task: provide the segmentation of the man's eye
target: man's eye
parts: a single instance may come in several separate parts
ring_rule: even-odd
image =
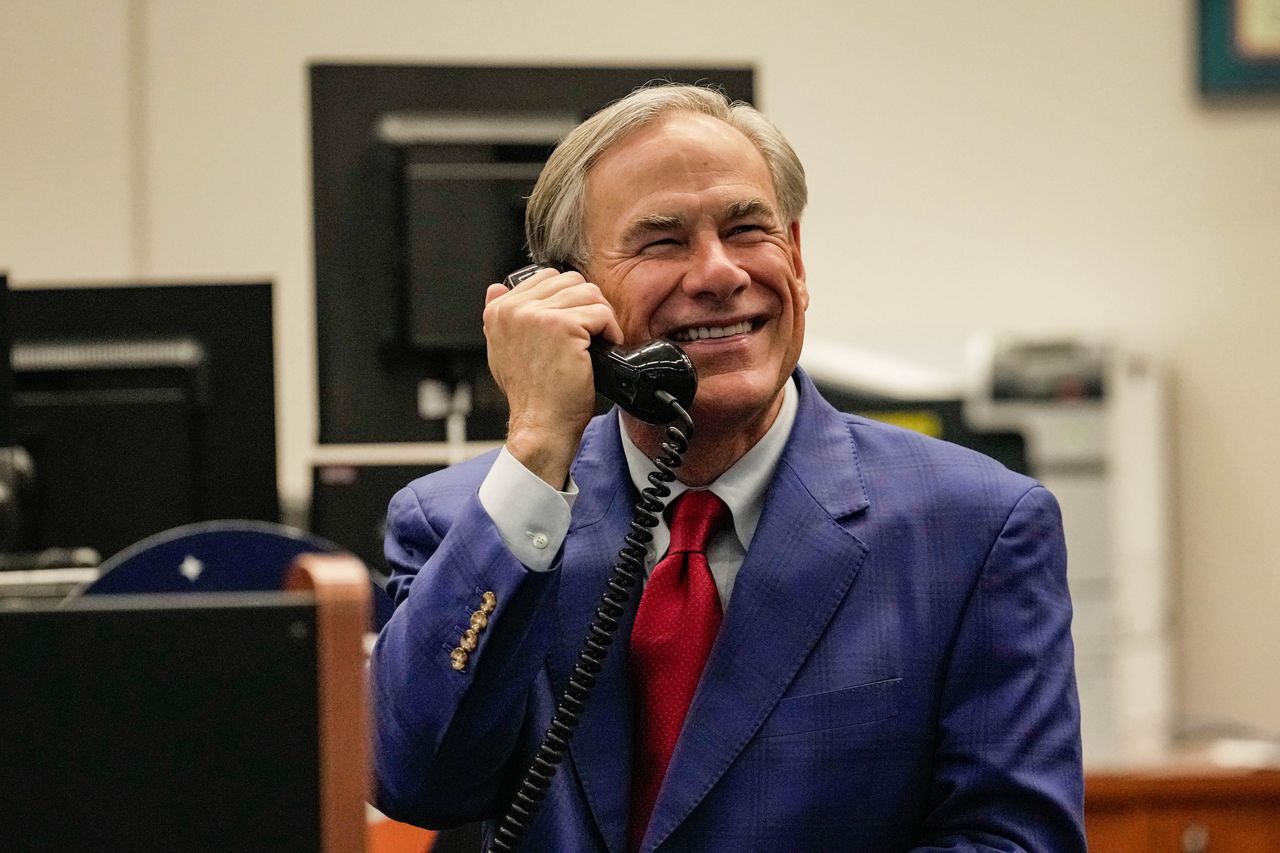
[[[678,245],[678,241],[674,238],[663,238],[657,240],[651,241],[644,246],[645,250]]]
[[[763,227],[758,224],[740,224],[733,226],[730,230],[730,235],[733,236],[763,231]]]

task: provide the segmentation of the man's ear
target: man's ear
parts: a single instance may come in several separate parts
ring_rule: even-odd
[[[809,302],[805,269],[801,248],[801,238],[800,223],[797,219],[790,222],[790,252],[794,273],[799,285],[797,294],[800,301],[801,310],[807,310]]]

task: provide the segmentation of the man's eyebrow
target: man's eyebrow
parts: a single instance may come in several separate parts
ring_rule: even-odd
[[[758,216],[776,220],[776,214],[772,206],[762,198],[751,198],[732,202],[724,209],[724,219],[729,220]]]
[[[685,217],[679,214],[650,213],[640,216],[630,224],[624,235],[624,241],[634,242],[654,233],[680,230],[686,226],[687,221]],[[731,202],[722,211],[722,219],[726,221],[754,217],[761,217],[774,222],[777,218],[773,206],[762,198],[755,197]]]
[[[641,216],[631,223],[624,234],[624,240],[633,241],[652,233],[657,232],[677,230],[683,227],[685,223],[684,217],[673,214],[659,214],[655,213]]]

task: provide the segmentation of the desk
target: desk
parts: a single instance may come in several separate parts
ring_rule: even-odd
[[[389,819],[371,810],[368,829],[368,853],[430,853],[436,837],[435,832],[415,827]]]
[[[1089,849],[1094,853],[1176,853],[1280,853],[1280,770],[1240,770],[1173,764],[1166,767],[1091,772],[1086,775],[1085,815]]]

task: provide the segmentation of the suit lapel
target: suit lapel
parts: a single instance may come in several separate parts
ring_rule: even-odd
[[[737,578],[724,621],[688,715],[657,802],[643,848],[649,851],[668,837],[706,795],[746,745],[784,693],[848,591],[867,554],[869,548],[837,522],[869,505],[847,423],[822,399],[801,371],[795,374],[802,397],[796,422],[765,500],[761,521]]]
[[[625,460],[620,446],[616,409],[609,417],[596,421],[586,433],[572,475],[579,488],[562,560],[557,635],[551,662],[552,681],[558,699],[567,684],[627,531],[633,503]],[[626,674],[626,641],[635,612],[634,599],[641,589],[637,586],[590,696],[569,750],[594,818],[611,851],[624,853],[626,846],[632,743],[632,708]]]

